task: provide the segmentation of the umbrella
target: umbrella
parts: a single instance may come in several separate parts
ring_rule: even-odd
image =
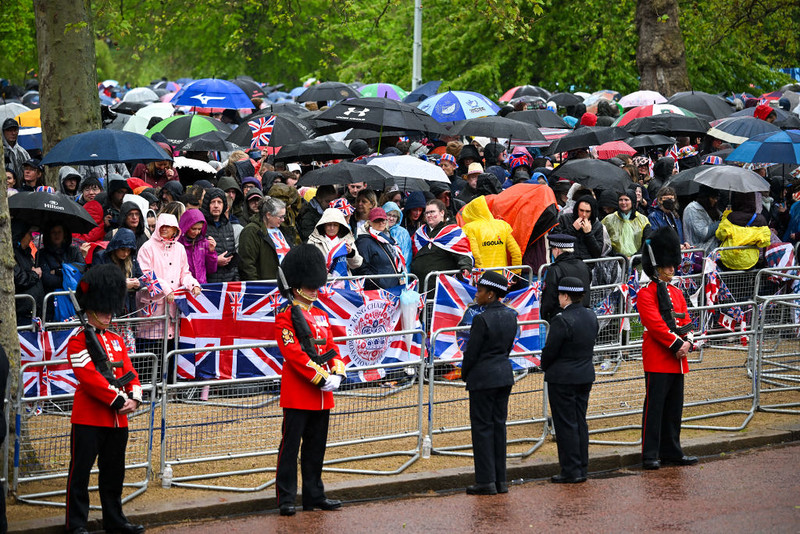
[[[195,137],[204,133],[217,130],[227,133],[232,131],[231,127],[215,119],[198,115],[179,115],[166,118],[155,125],[145,134],[148,138],[157,132],[161,132],[171,144],[176,145],[181,143],[190,138]],[[243,147],[242,143],[236,143]]]
[[[62,193],[34,192],[20,192],[8,198],[9,211],[13,219],[20,220],[44,230],[55,223],[62,224],[72,233],[87,233],[97,226],[95,222],[84,207]]]
[[[641,134],[643,135],[638,135],[626,140],[626,143],[633,148],[643,148],[673,145],[677,143],[675,138],[659,134]]]
[[[266,117],[260,117],[239,126],[233,133],[228,136],[228,141],[244,147],[256,148],[269,146],[273,147],[296,143],[313,138],[317,133],[309,123],[297,117],[290,117],[277,115]]]
[[[25,112],[30,111],[28,107],[16,102],[9,102],[0,106],[0,124],[9,118],[13,118]]]
[[[420,140],[425,135],[416,131],[416,135],[412,135],[413,132],[406,130],[386,130],[380,131],[357,128],[350,129],[343,138],[344,140],[363,139],[371,139],[395,137],[407,136],[408,137],[415,137]]]
[[[368,188],[382,191],[390,187],[393,182],[392,176],[379,167],[349,162],[343,162],[308,172],[302,176],[296,185],[298,187],[328,185],[343,185],[354,183],[365,182]]]
[[[21,113],[15,117],[14,117],[21,127],[41,127],[41,110],[38,108]]]
[[[159,101],[159,97],[150,87],[138,87],[127,91],[123,97],[123,102],[142,102],[147,103]]]
[[[731,115],[733,109],[729,103],[724,99],[718,96],[698,91],[693,91],[689,92],[680,92],[673,95],[669,98],[667,102],[673,105],[686,109],[690,111],[717,119],[723,118]]]
[[[770,185],[766,180],[756,173],[751,170],[735,166],[721,165],[715,165],[697,174],[695,179],[698,183],[703,184],[716,189],[734,191],[745,193],[749,192],[770,191]]]
[[[290,103],[278,103],[268,104],[250,115],[244,118],[244,122],[266,116],[281,114],[295,116],[308,112],[308,111],[303,105],[292,102]]]
[[[176,92],[181,89],[181,85],[173,81],[162,81],[164,80],[158,82],[152,86],[153,90],[164,90],[168,92]]]
[[[743,143],[728,156],[726,161],[731,161],[751,163],[759,162],[764,163],[800,163],[800,130],[788,130],[761,134],[753,137]]]
[[[262,87],[256,81],[240,78],[235,79],[230,82],[240,88],[250,99],[257,98],[264,98],[266,93]]]
[[[401,101],[408,96],[408,92],[396,85],[384,83],[376,83],[362,86],[359,90],[362,97],[383,97]]]
[[[689,196],[697,194],[700,189],[700,183],[695,181],[695,177],[701,172],[708,170],[711,166],[705,165],[701,165],[680,172],[670,177],[663,185],[663,187],[671,187],[675,189],[677,195],[682,196]]]
[[[77,134],[66,138],[55,145],[42,159],[42,165],[56,166],[61,165],[82,165],[93,166],[112,163],[128,163],[172,160],[171,156],[152,140],[140,134],[118,130],[102,129]]]
[[[121,101],[111,106],[109,108],[118,113],[133,115],[139,110],[147,106],[148,106],[148,102],[140,101],[135,101]]]
[[[216,179],[216,170],[208,163],[200,160],[179,156],[174,159],[173,165],[179,172],[181,182],[185,184],[191,184],[201,179],[212,181]]]
[[[505,116],[507,118],[532,124],[539,128],[571,128],[561,117],[549,110],[527,110],[525,111],[514,111]]]
[[[325,101],[340,101],[348,99],[361,97],[361,94],[350,86],[341,82],[324,82],[308,88],[296,98],[297,102],[303,102],[312,101],[316,102]]]
[[[442,83],[441,79],[425,83],[409,93],[403,100],[404,103],[415,103],[420,102],[436,94]]]
[[[238,145],[227,140],[229,133],[222,131],[214,130],[190,138],[178,145],[176,148],[186,152],[202,152],[215,151],[230,152],[242,149],[242,146]]]
[[[741,144],[753,137],[760,134],[780,131],[780,128],[763,120],[752,117],[731,117],[714,122],[713,127],[708,130],[707,134],[721,140],[734,144]]]
[[[519,97],[515,98],[510,101],[509,104],[517,108],[517,104],[521,103],[525,104],[524,109],[528,110],[533,109],[544,110],[547,106],[547,101],[541,97],[526,95]]]
[[[439,133],[443,131],[441,126],[429,115],[424,111],[413,106],[385,98],[358,98],[339,103],[317,115],[318,119],[335,123],[348,128],[354,127],[377,130],[407,130]]]
[[[428,181],[439,182],[450,184],[450,180],[442,169],[436,165],[414,157],[406,155],[399,156],[383,156],[370,159],[367,164],[368,167],[378,167],[385,171],[389,174],[396,177],[416,178]]]
[[[28,151],[35,150],[41,150],[43,149],[41,128],[29,128],[20,128],[18,138],[17,140],[18,144]]]
[[[669,104],[650,104],[636,107],[628,111],[616,120],[613,124],[615,126],[623,126],[631,122],[637,118],[655,116],[663,114],[675,114],[690,117],[696,117],[695,114],[685,109]]]
[[[353,158],[354,154],[350,150],[343,142],[318,139],[311,139],[292,144],[283,145],[279,153],[274,157],[275,161],[311,163],[313,161],[326,161],[334,159]]]
[[[596,113],[597,109],[597,105],[601,99],[604,99],[613,102],[618,101],[620,97],[620,92],[609,90],[600,90],[591,94],[589,97],[585,98],[584,103],[588,112]]]
[[[575,94],[569,93],[556,93],[552,94],[549,100],[555,104],[560,107],[564,107],[573,106],[580,103],[584,100],[581,96]]]
[[[147,131],[150,120],[149,118],[137,116],[138,115],[129,116],[120,114],[121,117],[129,117],[129,119],[123,124],[121,128],[113,128],[116,129],[120,129],[124,131],[132,132],[144,135]]]
[[[795,114],[779,108],[773,108],[777,116],[775,121],[773,124],[778,127],[784,129],[795,129],[800,128],[800,119]],[[731,115],[731,117],[754,117],[755,107],[751,107],[736,112]]]
[[[565,152],[576,149],[599,145],[604,143],[628,138],[631,135],[621,128],[615,127],[593,126],[588,127],[584,126],[562,137],[551,144],[549,149],[549,153],[554,153]]]
[[[624,170],[611,163],[595,159],[573,159],[559,166],[550,174],[554,178],[563,178],[577,182],[588,188],[593,189],[624,191],[633,184],[629,174]]]
[[[800,117],[791,112],[785,119],[777,119],[773,124],[784,130],[793,130],[800,129]]]
[[[619,104],[624,108],[630,108],[649,105],[666,103],[667,99],[663,95],[656,91],[644,90],[640,90],[626,95],[619,100]]]
[[[225,80],[207,78],[197,80],[183,86],[171,99],[170,103],[177,106],[190,106],[198,108],[254,109],[254,107],[250,99],[244,91],[232,83]]]
[[[167,118],[173,115],[175,110],[174,106],[169,103],[158,102],[147,105],[136,112],[136,116],[148,118],[148,120],[153,117],[158,117],[162,119]]]
[[[21,100],[22,104],[32,109],[40,107],[40,95],[38,91],[28,91],[23,95]]]
[[[402,177],[397,176],[393,177],[394,183],[400,191],[430,191],[430,185],[424,180],[416,178]]]
[[[625,125],[624,129],[634,135],[659,133],[664,134],[705,134],[709,127],[708,122],[698,117],[691,117],[670,113],[638,118]]]
[[[510,138],[527,141],[545,141],[544,137],[535,125],[510,118],[495,116],[491,116],[458,121],[450,131],[450,135],[473,136],[480,136],[500,138]],[[553,113],[545,110],[548,113]]]
[[[597,146],[597,153],[599,158],[605,160],[616,156],[620,154],[633,155],[637,153],[637,150],[633,148],[624,141],[619,140],[617,141],[612,141],[604,143],[601,145]]]
[[[424,100],[419,104],[419,109],[431,115],[436,121],[441,122],[455,121],[491,115],[495,115],[500,108],[484,95],[469,91],[449,91],[445,93],[437,94]]]
[[[501,102],[508,102],[515,98],[526,96],[533,96],[542,98],[547,100],[551,97],[551,93],[547,90],[541,87],[532,85],[515,86],[507,91],[497,100]]]

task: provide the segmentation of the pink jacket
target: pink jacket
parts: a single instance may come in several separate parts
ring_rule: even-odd
[[[157,279],[164,293],[150,296],[148,290],[140,290],[138,296],[140,308],[151,303],[155,303],[155,309],[149,310],[151,315],[164,315],[167,295],[182,287],[189,289],[200,285],[191,274],[184,246],[178,242],[180,231],[177,219],[172,214],[160,214],[157,219],[155,231],[148,241],[142,245],[136,256],[143,271],[152,271]],[[159,339],[163,337],[163,321],[154,321],[153,323],[141,324],[136,337],[150,339]],[[172,240],[168,241],[161,238],[160,231],[163,226],[174,227],[178,232]],[[170,317],[175,318],[177,309],[175,302],[168,307]],[[170,320],[168,336],[171,340],[174,336],[174,323]]]

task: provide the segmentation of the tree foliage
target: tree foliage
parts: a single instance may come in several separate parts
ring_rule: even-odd
[[[346,81],[391,82],[410,87],[414,4],[408,0],[211,0],[196,3],[186,0],[94,0],[99,79],[112,78],[141,86],[156,78],[209,77],[231,78],[245,73],[260,81],[286,84],[290,89],[309,76]],[[428,0],[423,3],[423,79],[443,79],[443,88],[476,90],[495,97],[512,86],[531,82],[553,90],[594,90],[608,87],[624,93],[639,89],[639,75],[636,64],[637,35],[634,18],[637,0],[487,0],[478,3],[461,0]],[[800,44],[789,21],[800,20],[800,0],[678,0],[690,81],[695,89],[709,91],[771,89],[788,80],[773,69],[800,65]],[[27,69],[36,67],[30,0],[0,1],[0,16],[20,23],[0,28],[0,76],[21,82]]]

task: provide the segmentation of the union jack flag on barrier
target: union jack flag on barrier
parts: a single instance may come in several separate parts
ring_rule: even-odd
[[[274,114],[268,118],[264,116],[254,120],[248,121],[247,126],[251,129],[252,137],[250,148],[264,147],[268,146],[274,127],[276,116]]]
[[[436,280],[434,304],[431,322],[431,333],[441,329],[471,324],[471,317],[480,311],[472,304],[476,292],[476,288],[453,277],[443,275],[439,275]],[[523,325],[519,327],[517,340],[512,350],[511,362],[515,369],[531,368],[540,364],[539,356],[528,355],[524,356],[512,356],[517,353],[540,350],[544,342],[544,333],[539,325]],[[539,300],[533,288],[529,288],[509,293],[503,301],[507,305],[518,312],[518,321],[539,320]],[[434,357],[445,360],[460,360],[469,332],[452,332],[443,332],[437,336],[435,344],[431,347]]]
[[[163,289],[160,283],[152,270],[144,270],[142,275],[139,279],[142,288],[146,288],[150,297],[153,297],[159,294],[163,293]]]
[[[199,380],[275,376],[281,374],[283,359],[278,348],[247,348],[219,351],[210,350],[210,347],[251,344],[275,340],[274,320],[276,311],[285,301],[280,295],[276,285],[259,282],[229,282],[203,285],[203,291],[196,298],[188,292],[180,292],[175,300],[182,314],[180,333],[179,348],[197,348],[201,352],[177,355],[178,377],[185,380]],[[399,296],[401,289],[357,291],[333,287],[330,283],[321,289],[316,305],[328,313],[334,337],[340,337],[401,330]],[[413,341],[410,349],[402,336],[342,342],[338,344],[343,361],[350,367],[418,360],[420,356],[420,339]],[[349,379],[366,381],[381,378],[382,374],[354,370]]]
[[[23,373],[23,396],[28,397],[38,397],[73,393],[78,383],[68,362],[64,363],[33,368]],[[67,345],[69,340],[79,329],[45,332],[19,332],[22,365],[33,362],[44,362],[68,359],[67,352]]]

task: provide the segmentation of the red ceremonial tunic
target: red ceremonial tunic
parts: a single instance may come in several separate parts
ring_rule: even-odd
[[[659,311],[656,292],[657,284],[651,281],[637,293],[637,306],[642,324],[645,328],[642,349],[644,372],[677,373],[685,374],[689,372],[687,358],[678,359],[675,355],[684,342],[679,336],[669,330]],[[678,288],[668,284],[668,289],[674,312],[685,316],[675,318],[677,326],[682,326],[691,322],[683,294]]]
[[[303,313],[310,327],[313,338],[327,340],[324,345],[314,345],[318,353],[322,354],[333,348],[338,355],[321,367],[313,362],[302,349],[294,330],[291,317],[291,307],[287,304],[276,314],[275,323],[278,346],[284,359],[281,384],[280,406],[284,408],[311,410],[328,410],[334,408],[334,400],[332,392],[323,392],[320,388],[331,373],[345,375],[344,364],[340,358],[338,348],[333,341],[332,330],[325,312],[312,306],[309,310],[303,309]]]
[[[67,351],[70,363],[78,383],[75,393],[71,421],[74,424],[104,427],[128,427],[127,415],[118,414],[118,410],[129,396],[141,402],[142,396],[142,389],[137,375],[134,380],[125,385],[123,390],[112,386],[96,369],[86,348],[85,334],[82,328],[69,340]],[[107,330],[97,332],[97,336],[101,344],[105,349],[110,362],[122,361],[124,365],[112,369],[117,379],[130,371],[136,374],[127,353],[122,337]]]

